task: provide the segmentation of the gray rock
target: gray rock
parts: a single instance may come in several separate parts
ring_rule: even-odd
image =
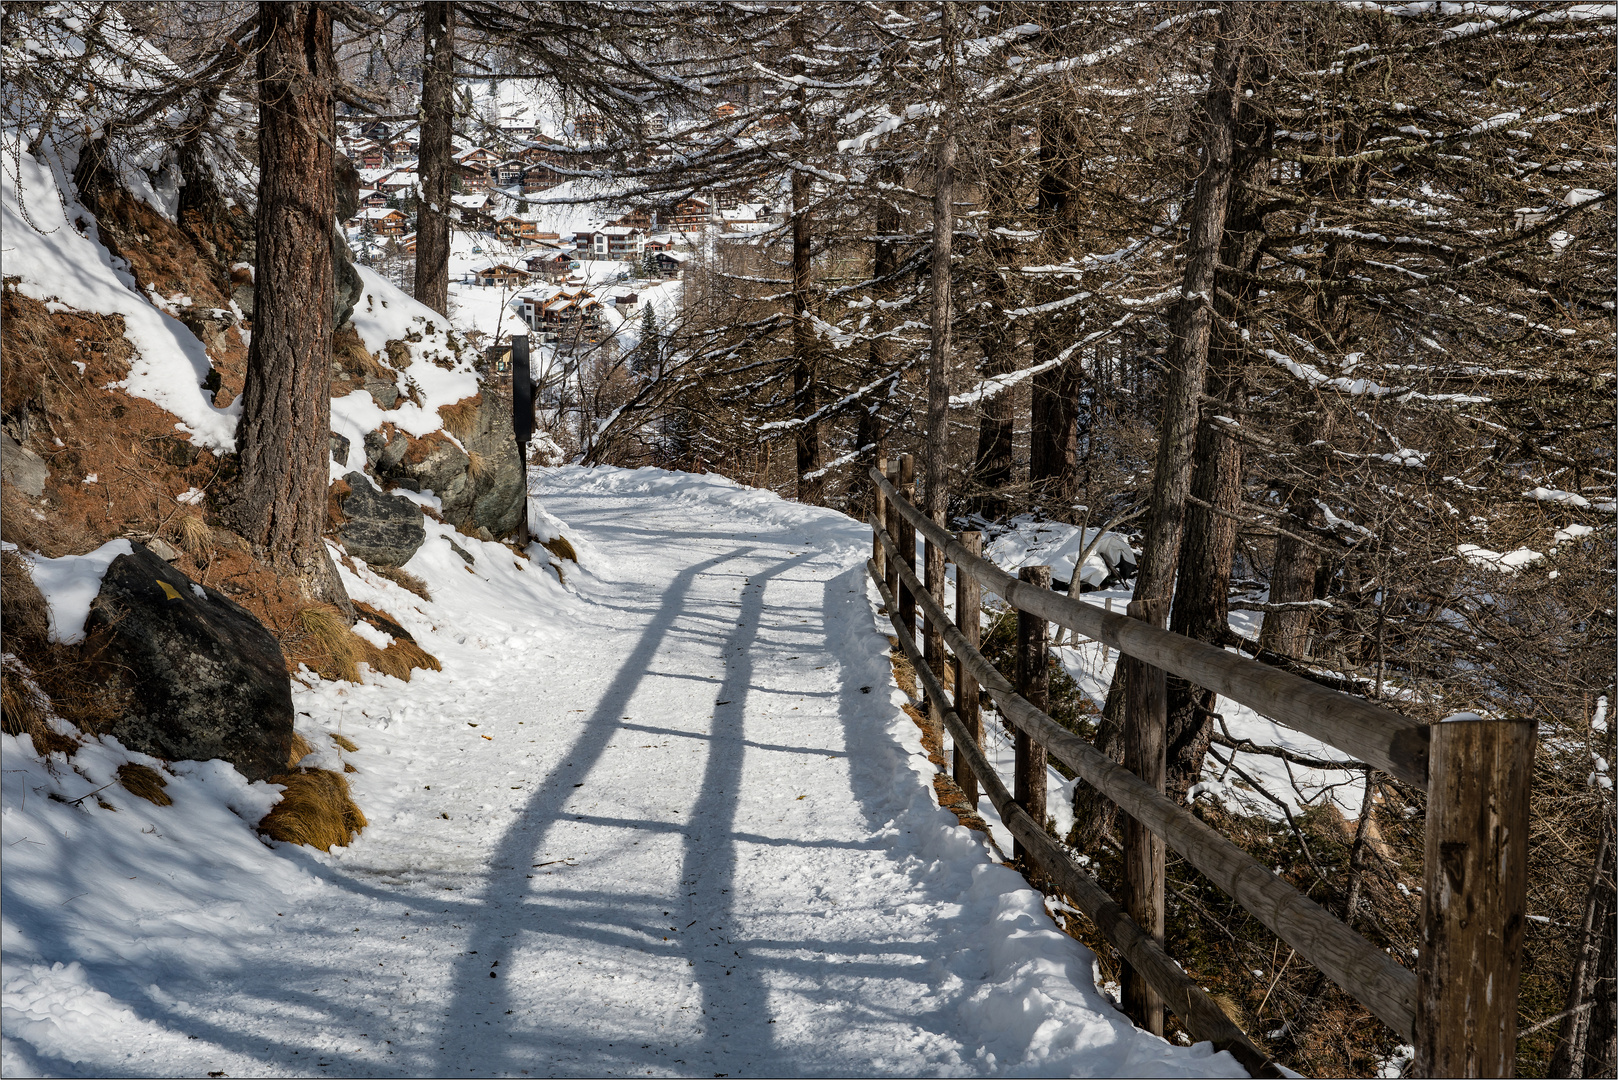
[[[231,298],[236,304],[245,318],[251,319],[254,315],[254,301],[255,295],[253,283],[250,281],[237,286],[231,294]]]
[[[464,562],[470,565],[474,564],[474,557],[462,547],[446,536],[444,538],[455,554],[462,558]]]
[[[399,391],[393,383],[377,379],[365,379],[362,384],[362,388],[369,393],[383,410],[391,410],[396,406],[400,397]]]
[[[440,435],[416,441],[390,465],[379,462],[379,468],[389,480],[413,480],[420,490],[431,490],[443,500],[446,520],[452,520],[463,511],[456,496],[465,485],[470,464],[468,456],[449,439]],[[408,442],[402,436],[396,442]]]
[[[475,534],[480,527],[485,528],[496,538],[508,537],[519,528],[526,514],[526,470],[516,448],[509,398],[501,397],[485,386],[475,428],[461,440],[468,450],[479,455],[483,464],[478,476],[471,479],[469,505],[461,517],[452,517],[446,505],[444,517],[462,531]]]
[[[398,567],[408,561],[425,541],[422,509],[407,498],[388,495],[376,490],[369,478],[358,472],[350,472],[344,478],[352,490],[342,501],[342,512],[346,520],[338,534],[347,552],[374,565]]]
[[[330,433],[329,438],[330,451],[333,461],[343,465],[347,462],[350,446],[350,441],[347,437],[334,433]]]
[[[10,435],[0,432],[0,476],[5,482],[18,488],[31,497],[38,498],[42,495],[49,470],[44,460],[37,454],[16,442]]]
[[[353,254],[341,232],[333,230],[333,259],[334,279],[333,302],[333,329],[339,329],[348,323],[358,300],[364,293],[363,282],[355,268]]]
[[[155,555],[167,563],[173,563],[179,560],[181,553],[166,541],[159,537],[153,537],[145,542],[145,546]]]
[[[293,732],[293,708],[285,659],[276,640],[253,615],[214,589],[197,585],[144,546],[134,542],[133,553],[113,560],[91,605],[81,655],[90,663],[97,692],[105,696],[118,717],[109,732],[131,749],[170,760],[227,760],[251,780],[263,780],[286,771]]]

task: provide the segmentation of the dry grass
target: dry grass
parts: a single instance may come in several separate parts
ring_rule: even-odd
[[[343,735],[336,733],[328,733],[329,738],[342,749],[348,752],[356,752],[360,749],[357,745]]]
[[[353,800],[346,780],[342,774],[325,770],[309,770],[275,777],[272,782],[286,787],[282,799],[259,824],[258,830],[269,838],[329,851],[332,846],[345,846],[351,838],[367,826],[367,820]]]
[[[463,441],[471,436],[475,430],[483,399],[479,394],[440,408],[439,414],[446,430]]]
[[[186,513],[179,515],[170,522],[170,529],[182,549],[194,556],[210,550],[217,545],[214,532],[199,514]]]
[[[294,732],[292,737],[287,764],[289,768],[297,768],[302,759],[308,754],[312,752],[312,747],[304,737]]]
[[[160,772],[146,765],[130,762],[119,766],[117,773],[120,782],[127,791],[156,805],[163,806],[171,805],[173,800],[165,791],[166,781]]]
[[[391,382],[396,374],[367,350],[355,329],[351,326],[333,335],[333,359],[335,364],[348,373],[361,379],[372,378]],[[390,351],[390,360],[393,355]]]
[[[425,582],[419,578],[399,568],[393,567],[373,566],[369,568],[375,573],[397,584],[425,600],[431,601],[431,595]]]
[[[38,755],[45,756],[58,752],[70,754],[79,746],[78,740],[57,731],[50,722],[51,700],[34,679],[26,666],[17,658],[8,658],[0,672],[0,729],[8,734],[29,736]]]
[[[35,584],[25,560],[15,551],[0,552],[0,619],[8,645],[14,639],[40,643],[47,638],[49,624],[48,608],[42,594]]]
[[[578,562],[576,550],[565,536],[559,536],[541,544],[545,549],[558,558],[576,563]]]
[[[366,658],[364,653],[367,643],[353,634],[346,619],[340,611],[330,604],[313,604],[300,609],[297,614],[298,624],[315,654],[315,668],[325,677],[356,682],[361,681],[356,662]]]
[[[490,467],[487,456],[478,450],[468,450],[468,475],[475,480],[485,475]]]

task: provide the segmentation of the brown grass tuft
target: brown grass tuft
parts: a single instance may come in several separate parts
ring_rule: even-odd
[[[482,403],[482,395],[478,394],[440,408],[439,414],[446,430],[460,439],[464,441],[474,433]]]
[[[469,476],[475,480],[486,474],[489,468],[488,456],[477,450],[467,450]]]
[[[166,781],[160,772],[146,765],[131,762],[119,766],[117,773],[120,782],[127,791],[156,805],[163,806],[171,805],[173,800],[165,791]]]
[[[80,745],[76,739],[58,732],[51,723],[51,700],[35,680],[27,667],[20,659],[9,657],[0,671],[0,729],[9,734],[29,736],[38,755],[45,756],[58,752],[70,754]]]
[[[428,601],[432,599],[426,583],[419,578],[399,568],[394,567],[372,566],[371,570],[380,576],[385,578]]]
[[[348,752],[357,752],[359,748],[356,744],[344,736],[338,733],[328,733],[329,738],[342,749]]]
[[[399,653],[411,668],[439,671],[443,669],[436,657],[427,652],[412,640],[397,639],[388,646],[387,653]]]
[[[351,838],[367,826],[367,820],[353,800],[346,780],[342,774],[326,770],[309,770],[275,777],[271,782],[285,786],[283,797],[258,825],[259,832],[273,839],[301,845],[306,844],[328,852],[332,846],[346,846]]]
[[[171,521],[171,528],[182,549],[195,556],[216,546],[214,532],[198,514],[181,514]]]
[[[353,634],[345,617],[333,605],[321,603],[308,606],[298,610],[298,624],[316,651],[316,669],[324,676],[358,683],[360,677],[356,664],[358,660],[365,659],[364,652],[367,643]]]
[[[0,617],[9,648],[15,651],[11,639],[19,639],[30,642],[43,642],[47,638],[49,627],[48,607],[42,594],[35,584],[26,562],[16,551],[0,551]]]
[[[297,768],[303,757],[312,752],[312,747],[301,734],[293,733],[287,764],[289,768]]]
[[[545,542],[542,546],[557,558],[578,563],[577,552],[565,536],[559,536],[551,540]]]

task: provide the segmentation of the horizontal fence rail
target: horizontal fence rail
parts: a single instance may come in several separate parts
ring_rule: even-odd
[[[954,536],[901,497],[874,468],[870,474],[902,517],[931,544],[937,544],[962,573],[970,574],[986,589],[1002,597],[1010,606],[1039,616],[1244,705],[1265,716],[1314,737],[1406,783],[1423,789],[1427,785],[1429,729],[1401,714],[1327,688],[1296,675],[1099,608],[1069,596],[1031,586],[965,549]]]
[[[1255,1075],[1277,1075],[1275,1067],[1163,950],[1163,842],[1399,1035],[1415,1043],[1417,1076],[1511,1076],[1514,1068],[1517,996],[1526,905],[1527,799],[1537,728],[1532,721],[1470,721],[1431,728],[1385,708],[1152,625],[1167,615],[1167,601],[1137,601],[1126,618],[1043,588],[1049,568],[1024,568],[1021,581],[980,557],[976,532],[959,540],[908,501],[913,468],[906,454],[886,473],[874,468],[873,548],[868,567],[903,650],[914,666],[929,712],[955,739],[957,779],[972,802],[980,785],[1017,841],[1016,848],[1073,899],[1127,962],[1124,1009],[1144,1027],[1162,1034],[1161,1007],[1174,1011],[1187,1031],[1230,1052]],[[1413,973],[1162,792],[1162,680],[1165,670],[1311,736],[1428,793],[1420,964]],[[1130,771],[1044,712],[1043,680],[1024,668],[1044,668],[1044,623],[1051,621],[1115,649],[1133,664],[1125,729]],[[1043,824],[1044,754],[1053,755],[1132,818],[1124,839],[1128,905],[1119,905],[1047,834]],[[996,593],[1020,614],[1018,685],[1003,676],[977,649],[978,587]],[[1017,733],[1017,793],[1010,793],[980,751],[977,688],[981,685]],[[924,583],[915,572],[917,535],[925,539],[931,566],[941,553],[956,565],[960,621],[974,623],[970,636],[945,611],[941,578]],[[955,701],[945,695],[940,638],[956,658]],[[925,618],[928,648],[917,644],[916,614]]]
[[[1136,970],[1144,973],[1196,1040],[1212,1042],[1217,1049],[1229,1051],[1255,1078],[1284,1076],[1211,999],[1158,944],[1142,930],[1087,872],[1075,865],[1059,845],[1015,801],[955,710],[944,705],[944,690],[925,662],[924,654],[900,618],[897,600],[888,590],[874,559],[867,566],[881,593],[899,642],[932,701],[940,702],[938,713],[1003,822],[1043,871],[1084,910],[1105,937]]]

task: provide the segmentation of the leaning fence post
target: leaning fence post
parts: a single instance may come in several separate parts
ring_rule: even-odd
[[[914,572],[916,560],[916,529],[900,514],[898,534],[895,538],[898,544],[900,560]],[[899,458],[899,482],[896,486],[900,498],[914,506],[914,460],[911,454],[901,454]],[[901,583],[898,595],[900,619],[905,631],[914,639],[916,632],[916,601],[908,586]]]
[[[1119,661],[1126,665],[1126,706],[1124,726],[1124,766],[1159,792],[1164,792],[1166,777],[1166,672],[1122,654]],[[1133,920],[1160,945],[1165,940],[1164,891],[1167,858],[1163,841],[1126,813],[1122,827],[1126,885],[1126,909]],[[1122,980],[1122,1000],[1124,1011],[1140,1028],[1162,1036],[1164,1019],[1163,1001],[1142,976],[1126,965]],[[1161,629],[1166,622],[1169,605],[1167,599],[1133,601],[1127,607],[1127,615]]]
[[[1018,694],[1042,712],[1048,708],[1048,624],[1043,617],[1019,610],[1016,680]],[[1046,820],[1046,749],[1020,728],[1015,735],[1014,799],[1042,828]],[[1050,589],[1051,570],[1050,566],[1023,566],[1019,572],[1019,579],[1042,589]],[[1015,842],[1013,858],[1023,857],[1026,853],[1021,842]]]
[[[898,544],[900,536],[900,517],[895,499],[887,501],[885,505],[886,511],[885,528],[892,542]],[[884,565],[889,596],[896,598],[899,596],[900,580],[898,570],[898,559],[896,554],[890,557],[885,557]],[[887,462],[887,478],[891,486],[898,490],[900,473],[900,466],[896,458]]]
[[[924,540],[924,584],[927,591],[940,606],[944,604],[945,594],[944,583],[946,574],[944,549],[930,540]],[[940,685],[945,681],[945,670],[943,628],[924,612],[923,629],[923,654],[927,665]],[[935,702],[923,710],[930,725],[936,724],[935,733],[942,742],[942,711],[950,706],[948,702]],[[939,720],[934,718],[935,710]]]
[[[876,521],[886,526],[887,516],[886,497],[880,485],[872,484],[872,513]],[[880,539],[873,530],[873,560],[878,578],[886,578],[886,551]],[[884,455],[877,458],[875,470],[884,475],[888,472],[887,459]]]
[[[1492,721],[1469,719],[1442,722],[1431,727],[1424,867],[1422,946],[1418,957],[1414,1072],[1423,1077],[1508,1077],[1514,1074],[1518,993],[1525,926],[1529,804],[1537,726],[1532,720]]]
[[[980,644],[981,590],[978,582],[957,563],[956,580],[957,613],[955,622],[967,644],[976,649]],[[956,659],[955,710],[979,749],[983,744],[983,737],[978,682],[967,672],[967,666],[958,655]],[[965,797],[969,808],[976,810],[979,793],[977,779],[968,765],[961,749],[958,745],[954,754],[954,777]],[[981,556],[982,536],[979,531],[964,531],[959,538],[962,545],[972,556]]]

